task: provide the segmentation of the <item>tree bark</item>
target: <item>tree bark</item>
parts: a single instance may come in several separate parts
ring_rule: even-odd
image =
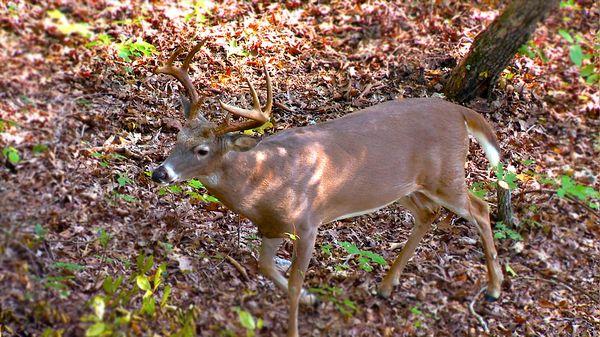
[[[493,21],[490,26],[476,37],[466,57],[452,71],[444,89],[446,97],[461,102],[466,102],[478,96],[485,96],[497,80],[500,74],[508,65],[520,47],[529,40],[531,33],[535,30],[537,23],[541,21],[547,13],[558,5],[559,0],[513,0],[505,9],[502,14]]]
[[[515,227],[518,223],[518,221],[514,215],[512,207],[511,197],[510,190],[502,187],[498,183],[497,190],[498,213],[497,216],[498,220],[502,222],[506,225],[510,227]]]

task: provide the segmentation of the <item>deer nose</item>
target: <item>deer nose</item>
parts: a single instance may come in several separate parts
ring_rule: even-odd
[[[160,166],[154,170],[152,174],[152,180],[158,183],[165,183],[168,179],[168,173],[166,169],[162,166]]]

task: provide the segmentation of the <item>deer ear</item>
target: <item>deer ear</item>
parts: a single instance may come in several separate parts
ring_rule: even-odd
[[[231,138],[230,146],[231,150],[242,152],[247,151],[253,148],[258,144],[259,140],[259,139],[244,135],[236,135]]]

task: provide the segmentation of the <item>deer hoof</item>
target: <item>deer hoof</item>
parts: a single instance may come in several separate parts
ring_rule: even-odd
[[[391,294],[391,288],[389,287],[379,287],[377,291],[378,296],[382,298],[389,298],[389,297]]]
[[[500,291],[498,290],[495,291],[486,291],[485,294],[484,298],[485,296],[486,301],[490,302],[494,302],[498,300],[500,296]]]
[[[307,291],[303,289],[301,295],[300,300],[301,304],[305,305],[306,306],[311,306],[316,307],[321,303],[316,295],[312,294]]]

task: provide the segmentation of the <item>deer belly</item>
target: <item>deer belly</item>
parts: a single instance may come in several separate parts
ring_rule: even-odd
[[[378,210],[386,207],[391,204],[395,202],[397,200],[394,200],[388,203],[374,208],[368,209],[361,211],[354,212],[346,214],[343,215],[338,217],[331,221],[336,221],[350,218],[367,214],[374,212]]]

